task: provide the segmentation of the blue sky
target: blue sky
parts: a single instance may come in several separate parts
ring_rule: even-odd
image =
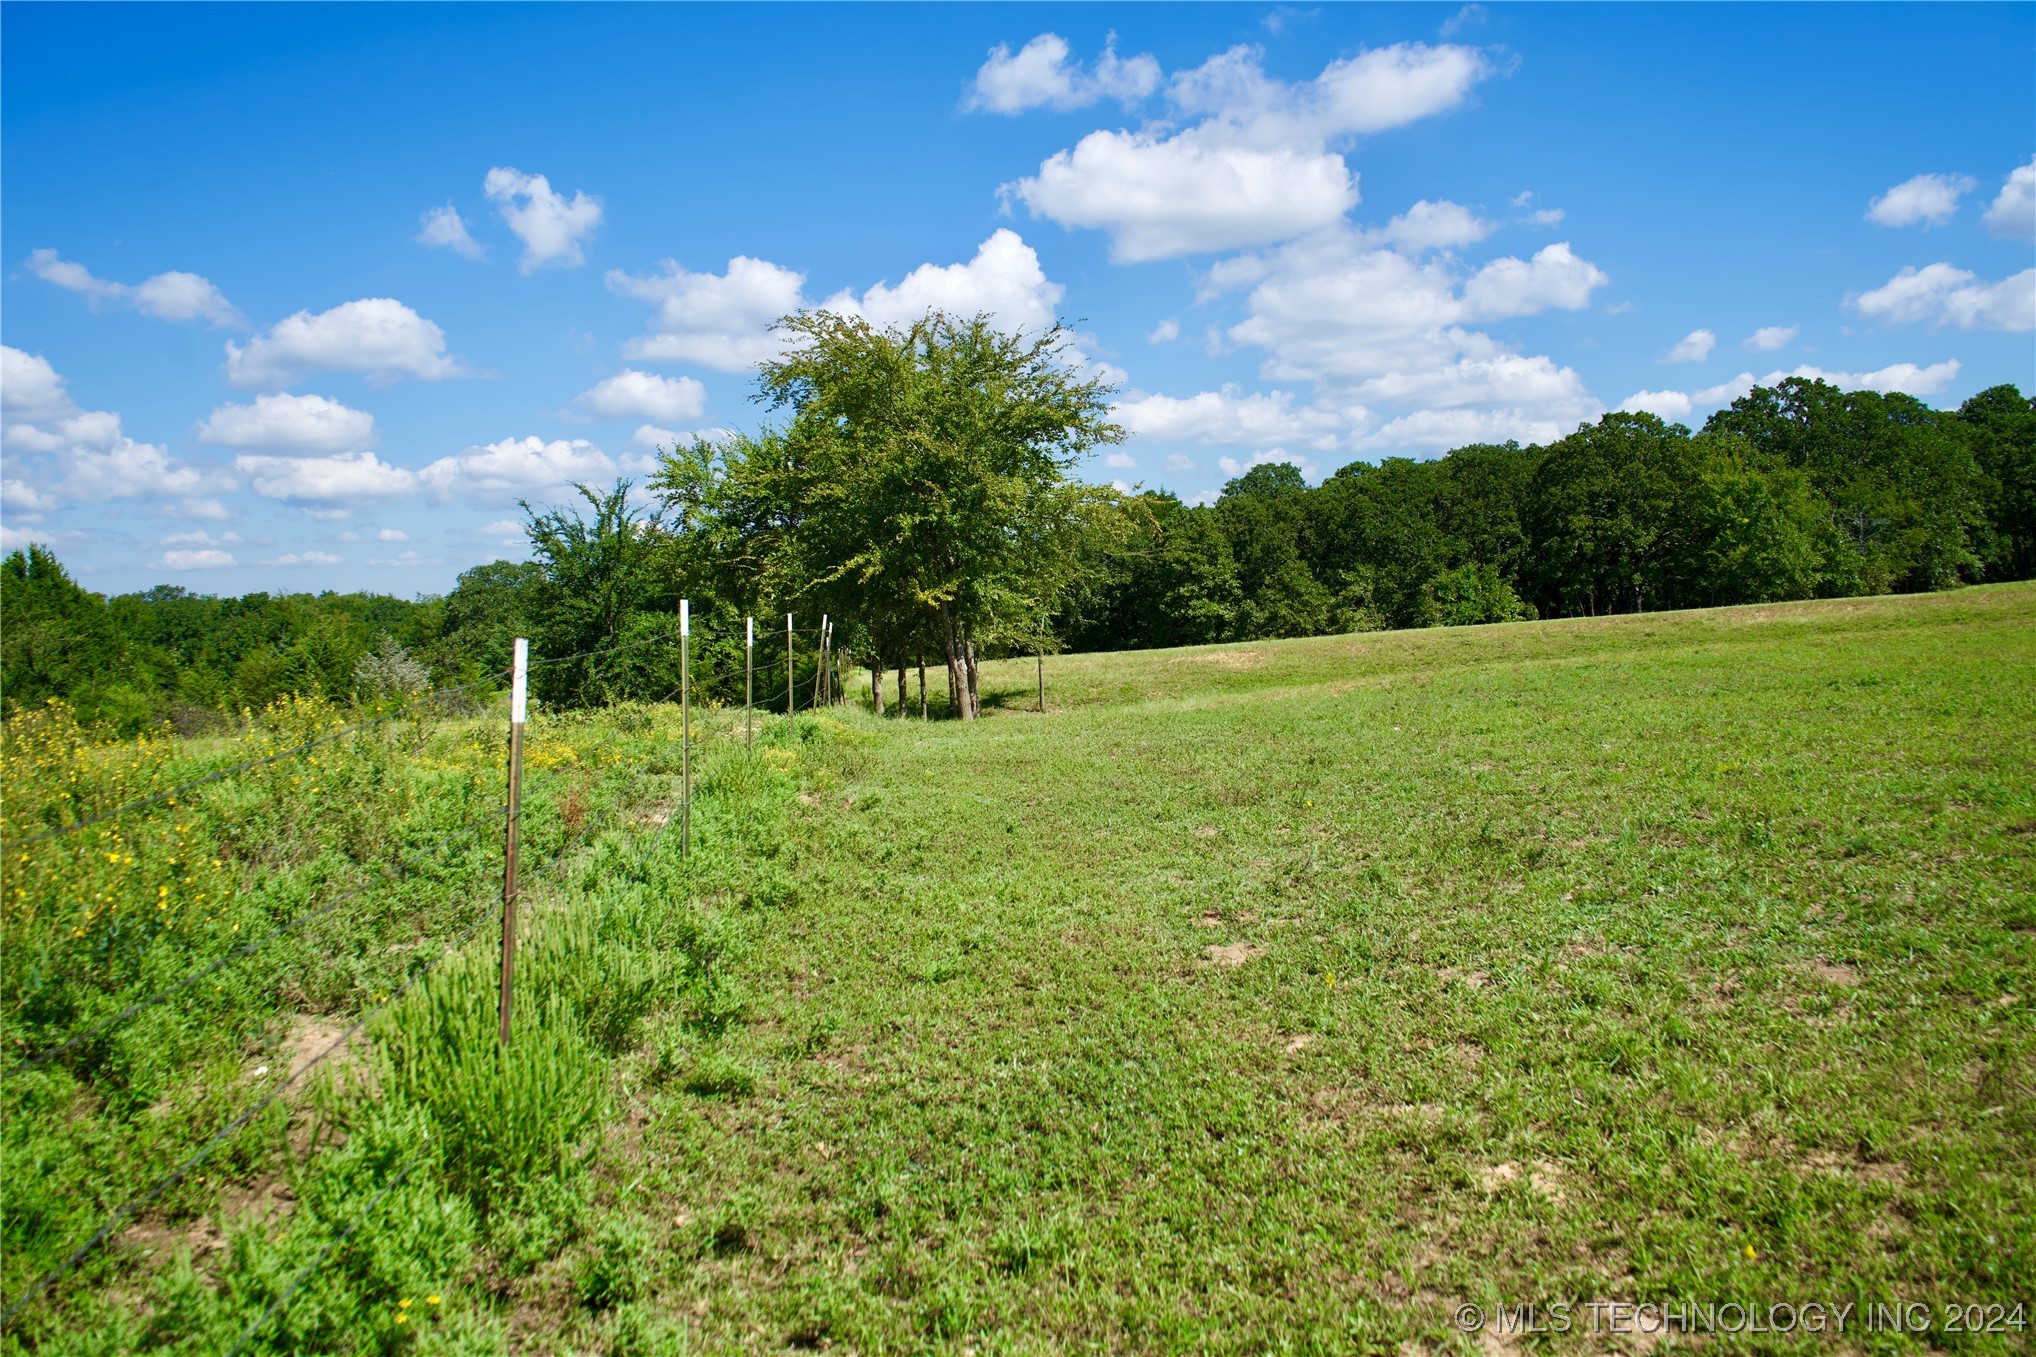
[[[43,539],[93,588],[445,590],[462,568],[518,552],[516,499],[558,502],[572,481],[643,475],[654,444],[675,434],[758,425],[748,366],[770,350],[769,319],[797,305],[840,305],[888,323],[930,306],[1075,327],[1080,361],[1114,381],[1130,441],[1085,474],[1206,497],[1252,461],[1285,457],[1316,478],[1350,462],[1493,439],[1546,440],[1622,405],[1696,424],[1752,381],[1803,370],[1951,405],[1996,382],[2036,389],[2036,6],[678,6],[0,7],[0,290],[6,546]]]

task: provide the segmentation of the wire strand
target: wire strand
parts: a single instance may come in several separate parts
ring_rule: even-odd
[[[105,1223],[63,1261],[42,1275],[0,1315],[0,1327],[4,1327],[26,1305],[43,1294],[71,1271],[122,1223],[180,1181],[212,1155],[218,1146],[274,1103],[293,1085],[348,1043],[377,1015],[389,1008],[444,959],[460,950],[496,911],[489,906],[437,956],[414,970],[394,992],[356,1019],[349,1028],[306,1063],[272,1086],[267,1094],[212,1135],[197,1151],[154,1183],[146,1192],[117,1208]]]
[[[320,1269],[339,1248],[345,1245],[392,1191],[403,1183],[422,1156],[414,1155],[391,1180],[385,1183],[351,1224],[290,1280],[288,1285],[261,1315],[247,1326],[225,1357],[236,1357],[268,1321],[284,1308],[312,1273]]]
[[[232,961],[256,951],[269,942],[309,922],[330,914],[376,885],[405,876],[404,863],[392,868],[378,868],[369,879],[355,884],[323,906],[300,913],[262,936],[226,953],[209,964],[145,998],[132,1003],[112,1017],[37,1054],[23,1058],[0,1075],[0,1083],[52,1059],[107,1032],[137,1014],[169,998],[223,968]],[[481,827],[500,816],[506,818],[506,807],[499,807],[434,840],[439,844]],[[421,865],[414,856],[407,865]]]
[[[443,697],[496,682],[503,674],[499,672],[468,683],[437,690],[384,714],[350,723],[324,735],[269,755],[225,767],[165,790],[133,800],[92,816],[49,829],[6,845],[10,849],[28,846],[67,835],[139,809],[154,805],[239,773],[278,762],[367,729],[378,726]]]

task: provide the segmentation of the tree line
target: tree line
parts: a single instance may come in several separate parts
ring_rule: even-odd
[[[1155,491],[1115,492],[1073,475],[1083,456],[1124,436],[1110,418],[1110,387],[1084,374],[1059,326],[1030,338],[937,313],[899,329],[816,311],[784,319],[785,356],[760,368],[755,396],[773,417],[760,432],[665,449],[645,486],[579,487],[577,503],[525,507],[531,559],[476,566],[441,598],[326,593],[214,599],[169,586],[108,599],[80,588],[46,548],[31,545],[0,562],[0,696],[10,709],[62,697],[85,718],[125,729],[168,718],[190,727],[297,691],[359,701],[471,679],[506,667],[512,637],[529,635],[540,657],[580,656],[532,675],[540,699],[570,705],[665,696],[678,685],[676,601],[692,599],[694,680],[710,700],[743,699],[743,618],[759,617],[764,702],[784,704],[783,614],[799,617],[791,687],[810,690],[820,615],[833,620],[836,660],[867,669],[880,708],[892,676],[902,706],[910,667],[945,669],[953,716],[977,715],[983,658],[1042,650],[1120,649],[1936,589],[2036,575],[2036,403],[2004,384],[1941,412],[1914,399],[1792,377],[1742,396],[1694,431],[1647,414],[1613,413],[1547,445],[1473,444],[1432,460],[1353,462],[1312,488],[1288,462],[1254,465],[1205,505]]]

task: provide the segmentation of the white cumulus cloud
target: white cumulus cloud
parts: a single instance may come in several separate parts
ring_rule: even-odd
[[[1166,94],[1179,118],[1137,130],[1098,130],[1044,161],[1036,174],[1005,185],[1002,191],[1035,214],[1068,226],[1108,231],[1115,260],[1133,262],[1278,242],[1336,222],[1360,199],[1356,179],[1335,146],[1352,137],[1396,127],[1457,106],[1490,69],[1482,54],[1468,47],[1402,43],[1331,62],[1316,79],[1292,84],[1265,75],[1261,50],[1240,45],[1172,78]]]
[[[547,491],[562,491],[574,483],[601,480],[615,475],[617,464],[592,443],[581,439],[547,441],[533,436],[470,447],[458,454],[432,462],[417,477],[434,501],[457,499],[500,503]]]
[[[747,371],[780,355],[784,346],[770,328],[778,319],[810,307],[803,273],[763,260],[739,255],[719,274],[691,272],[668,260],[658,274],[634,275],[612,270],[606,280],[611,291],[653,304],[650,332],[624,343],[623,354],[632,360],[692,363],[724,371]],[[964,318],[985,312],[1006,329],[1038,330],[1052,323],[1064,288],[1047,277],[1036,253],[1015,231],[1001,227],[983,242],[971,260],[951,265],[922,264],[893,285],[880,281],[861,293],[845,288],[824,301],[826,308],[863,317],[880,326],[905,324],[936,308]]]
[[[609,290],[654,305],[650,333],[625,343],[624,356],[637,360],[693,363],[723,371],[741,372],[776,357],[782,348],[769,329],[776,320],[803,308],[805,274],[759,259],[738,255],[721,274],[687,272],[674,261],[666,260],[660,273],[641,277],[612,269],[605,278]]]
[[[263,394],[247,405],[220,405],[198,428],[197,435],[202,442],[240,448],[257,448],[303,452],[331,452],[360,449],[375,441],[375,422],[371,414],[318,395]]]
[[[1692,393],[1693,403],[1700,405],[1722,405],[1729,404],[1750,393],[1756,384],[1752,372],[1744,372],[1723,383],[1700,389]]]
[[[839,292],[823,303],[828,310],[862,316],[879,327],[906,325],[935,309],[963,318],[986,312],[1003,328],[1037,331],[1053,323],[1056,307],[1066,289],[1048,279],[1035,251],[1014,231],[1001,227],[983,242],[970,262],[947,265],[922,264],[893,287],[879,281],[857,297],[850,289]]]
[[[2008,175],[1995,199],[1983,217],[1987,230],[1998,236],[2036,240],[2036,156],[2028,164],[2017,168]]]
[[[1363,420],[1365,412],[1333,410],[1298,404],[1290,391],[1244,392],[1234,384],[1217,391],[1205,391],[1184,399],[1150,394],[1118,402],[1112,416],[1134,440],[1151,443],[1193,443],[1206,446],[1262,447],[1277,443],[1295,443],[1322,450],[1335,449],[1346,430]]]
[[[328,566],[344,564],[343,557],[334,553],[314,549],[296,553],[288,553],[259,562],[262,566],[283,567],[314,566]]]
[[[1856,297],[1852,303],[1861,316],[1884,324],[1901,325],[1927,321],[1937,326],[1953,325],[1966,330],[2028,331],[2036,327],[2036,269],[2027,269],[1997,283],[1985,283],[1968,271],[1940,261],[1920,269],[1908,266],[1886,284]]]
[[[576,397],[575,401],[597,416],[608,418],[641,418],[680,420],[696,418],[704,409],[706,398],[705,386],[691,377],[670,378],[626,368]]]
[[[446,339],[440,327],[392,298],[367,298],[348,302],[321,313],[298,312],[252,338],[244,348],[228,341],[226,371],[229,383],[241,389],[288,385],[307,373],[325,371],[360,373],[379,385],[407,375],[425,381],[462,375],[460,363],[445,353]]]
[[[265,498],[294,503],[338,507],[405,498],[416,493],[419,482],[415,472],[380,461],[372,452],[356,451],[327,456],[283,456],[245,453],[235,458],[235,468],[248,477],[255,492]]]
[[[467,259],[478,261],[486,257],[486,248],[473,238],[458,211],[451,204],[427,210],[421,218],[421,228],[415,240],[428,247],[449,249]]]
[[[1455,249],[1481,241],[1496,228],[1496,224],[1478,217],[1472,210],[1448,200],[1432,201],[1424,199],[1417,202],[1404,213],[1391,219],[1385,227],[1363,233],[1366,241],[1389,244],[1414,253],[1440,249]]]
[[[1015,53],[1004,43],[994,47],[977,73],[966,105],[969,109],[1009,115],[1040,107],[1067,110],[1092,104],[1109,97],[1130,105],[1151,95],[1161,83],[1160,64],[1148,54],[1119,59],[1112,36],[1091,72],[1083,70],[1078,62],[1071,62],[1069,43],[1054,33],[1038,34]]]
[[[1715,332],[1701,328],[1691,332],[1676,343],[1664,356],[1663,361],[1671,363],[1684,362],[1701,362],[1708,357],[1717,342]]]
[[[10,346],[0,346],[0,412],[7,417],[29,421],[49,419],[72,413],[75,407],[65,388],[62,378],[45,358]]]
[[[216,548],[168,549],[155,564],[158,568],[177,570],[195,570],[229,568],[237,564],[235,558],[227,551]]]
[[[525,275],[545,267],[576,267],[584,264],[584,242],[599,227],[604,213],[600,199],[577,191],[570,200],[553,190],[544,174],[526,174],[509,166],[490,168],[483,183],[485,195],[496,204],[504,221],[525,245],[519,268]]]
[[[107,301],[126,303],[145,315],[176,322],[203,320],[216,327],[243,327],[246,321],[212,282],[197,274],[181,271],[162,272],[132,286],[95,277],[84,266],[61,259],[53,249],[35,249],[27,260],[30,270],[45,281],[85,295],[96,302]]]
[[[1799,333],[1799,326],[1768,326],[1759,328],[1741,342],[1746,349],[1757,351],[1773,351],[1781,349],[1793,341]]]
[[[1900,392],[1919,397],[1941,393],[1956,379],[1962,365],[1956,358],[1925,367],[1910,363],[1899,363],[1869,372],[1850,372],[1830,370],[1810,365],[1799,366],[1792,371],[1774,371],[1761,379],[1761,385],[1771,387],[1791,376],[1819,380],[1850,390],[1864,389],[1882,392]]]
[[[1687,418],[1693,406],[1692,397],[1680,391],[1673,390],[1651,391],[1642,390],[1628,397],[1616,408],[1620,411],[1652,413],[1667,421],[1679,421]]]
[[[1866,214],[1866,220],[1877,225],[1899,228],[1920,223],[1939,225],[1949,220],[1956,210],[1960,198],[1976,185],[1969,176],[1925,173],[1914,176],[1873,199]]]

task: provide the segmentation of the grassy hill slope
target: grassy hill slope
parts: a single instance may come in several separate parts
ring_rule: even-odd
[[[709,1350],[1333,1352],[1448,1342],[1458,1302],[2036,1299],[2036,588],[2009,586],[1943,595],[1049,659],[1049,715],[1031,715],[1032,663],[993,666],[985,687],[1002,711],[978,726],[865,721],[843,777],[810,784],[794,824],[796,901],[758,921],[749,1019],[725,1040],[746,1073],[728,1097],[646,1080],[631,1142],[616,1151],[609,1253],[639,1270],[636,1302],[589,1315],[561,1276],[526,1297],[525,1333],[565,1328],[626,1342],[688,1333]]]

